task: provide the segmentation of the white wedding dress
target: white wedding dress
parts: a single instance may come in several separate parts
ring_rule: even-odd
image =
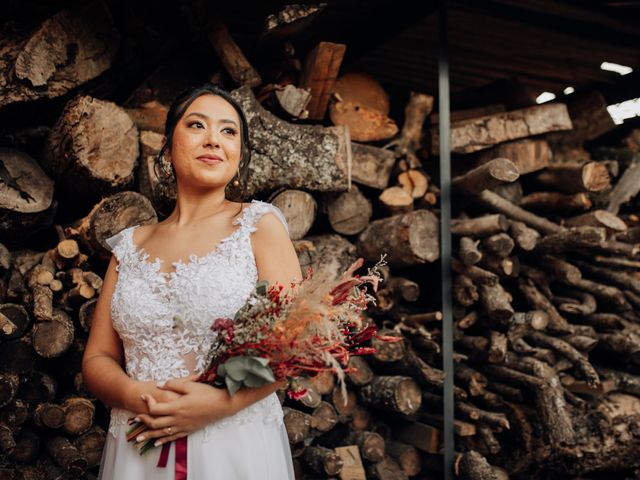
[[[132,239],[136,226],[129,227],[106,240],[118,262],[118,277],[111,303],[113,325],[123,342],[127,373],[131,378],[142,381],[156,381],[182,377],[205,369],[204,361],[215,334],[209,329],[215,319],[221,317],[231,318],[244,303],[257,282],[257,269],[250,241],[250,233],[256,230],[256,224],[262,215],[272,212],[288,227],[281,211],[268,203],[255,200],[232,222],[238,227],[209,253],[200,257],[191,254],[188,262],[174,262],[175,272],[161,273],[161,259],[150,262],[148,253],[136,247]],[[234,415],[212,423],[187,436],[187,480],[294,480],[290,448],[283,422],[283,411],[275,393]],[[133,444],[126,441],[127,421],[135,412],[112,408],[109,429],[100,467],[99,480],[154,480],[175,479],[175,442],[172,442],[166,467],[156,467],[162,448],[154,448],[141,456]]]

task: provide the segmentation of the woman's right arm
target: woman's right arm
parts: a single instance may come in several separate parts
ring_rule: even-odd
[[[148,404],[140,398],[142,394],[151,394],[158,402],[167,401],[179,396],[173,392],[168,392],[157,388],[154,382],[140,382],[131,379],[124,371],[124,354],[121,339],[113,328],[111,314],[111,301],[118,275],[116,270],[117,260],[112,256],[104,278],[102,288],[93,313],[90,332],[82,360],[82,372],[84,383],[95,396],[111,407],[121,408],[138,413],[148,413]]]

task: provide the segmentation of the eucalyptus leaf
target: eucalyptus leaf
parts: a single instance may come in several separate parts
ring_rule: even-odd
[[[235,381],[235,380],[228,376],[226,377],[225,378],[225,382],[230,395],[234,395],[241,387],[243,383],[239,381]]]
[[[229,359],[224,363],[226,371],[226,377],[229,378],[230,377],[237,381],[242,381],[246,376],[248,372],[250,363],[250,357],[238,356]]]
[[[256,293],[262,296],[266,296],[267,294],[268,281],[263,280],[256,283]]]
[[[246,387],[255,388],[271,383],[262,377],[254,374],[253,373],[249,373],[245,379],[243,383]]]
[[[271,368],[266,365],[260,363],[254,362],[256,363],[252,363],[249,369],[249,373],[253,375],[257,376],[263,379],[268,382],[275,382],[275,378],[271,369]]]

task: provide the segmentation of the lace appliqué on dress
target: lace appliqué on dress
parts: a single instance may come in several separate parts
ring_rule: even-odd
[[[169,273],[161,272],[162,260],[158,258],[151,262],[148,253],[136,247],[133,241],[133,233],[137,225],[127,228],[105,240],[117,260],[118,278],[111,301],[111,313],[114,328],[122,340],[125,354],[126,372],[131,378],[141,381],[157,381],[186,376],[193,372],[200,373],[205,369],[204,361],[215,336],[210,327],[215,319],[221,317],[232,318],[254,289],[258,276],[249,234],[254,232],[259,219],[266,213],[274,213],[289,231],[284,215],[278,208],[265,202],[254,200],[232,224],[239,226],[233,233],[218,243],[212,251],[202,256],[190,255],[189,260],[172,262],[175,270]],[[275,393],[230,417],[211,424],[205,428],[224,428],[230,425],[261,419],[266,422],[282,421],[282,410]],[[121,409],[112,409],[109,432],[115,435],[115,425],[125,425],[133,413]]]

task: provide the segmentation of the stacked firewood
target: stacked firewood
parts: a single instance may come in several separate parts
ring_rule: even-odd
[[[498,105],[453,112],[453,286],[455,345],[456,472],[464,479],[544,478],[637,468],[640,439],[640,220],[632,211],[640,185],[640,159],[636,133],[619,147],[585,150],[584,145],[614,128],[599,94],[575,101],[512,109]],[[272,202],[284,212],[302,268],[339,275],[360,255],[373,264],[385,253],[384,281],[365,317],[398,342],[373,339],[374,356],[352,358],[345,391],[330,374],[296,380],[307,393],[297,400],[281,397],[297,478],[389,479],[436,478],[442,470],[442,315],[439,306],[439,190],[430,177],[439,147],[432,95],[411,92],[399,122],[390,117],[390,97],[373,77],[360,73],[340,74],[347,45],[321,41],[302,55],[295,48],[296,35],[322,13],[324,5],[292,5],[267,18],[259,34],[260,63],[251,64],[222,21],[207,26],[206,38],[219,59],[219,70],[204,80],[226,83],[242,106],[249,122],[252,152],[247,195]],[[169,101],[177,92],[173,69],[159,68],[120,105],[99,97],[96,77],[112,68],[111,82],[119,73],[113,50],[120,37],[108,16],[89,8],[56,14],[34,31],[18,31],[6,41],[0,105],[65,96],[64,106],[49,126],[32,125],[16,132],[2,132],[0,215],[0,267],[0,479],[94,478],[103,446],[108,412],[84,387],[79,366],[110,251],[103,240],[129,226],[156,222],[172,211],[176,184],[155,172],[154,160],[163,142],[162,132]],[[84,54],[67,58],[66,42],[75,42]],[[62,39],[59,45],[43,47],[53,33]],[[241,200],[232,188],[228,197]]]
[[[10,252],[2,246],[2,286],[3,302],[0,306],[0,326],[2,341],[0,348],[0,424],[1,478],[83,478],[88,469],[99,465],[105,438],[105,430],[95,422],[96,400],[84,387],[81,371],[81,360],[90,326],[93,308],[102,285],[102,278],[90,268],[88,255],[82,253],[75,239],[63,239],[47,252],[21,250]]]

